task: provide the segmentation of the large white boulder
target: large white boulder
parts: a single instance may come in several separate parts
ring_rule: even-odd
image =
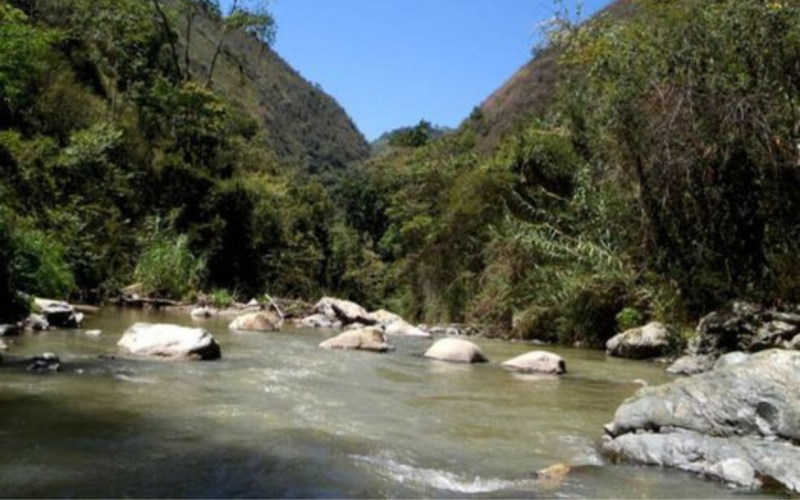
[[[319,347],[326,349],[360,350],[383,353],[391,349],[391,346],[387,343],[385,335],[379,328],[372,327],[368,327],[357,330],[352,330],[344,332],[319,344]]]
[[[255,312],[246,314],[239,316],[232,321],[229,326],[230,330],[240,331],[267,332],[278,331],[280,328],[280,319],[273,315],[265,312]]]
[[[436,341],[427,351],[424,356],[432,359],[449,362],[468,363],[477,363],[488,362],[488,359],[477,345],[467,340],[454,338],[447,338]]]
[[[376,322],[371,320],[368,312],[362,307],[354,302],[328,297],[323,297],[314,307],[315,313],[324,315],[332,319],[337,319],[346,324],[358,322],[366,324],[373,324]]]
[[[156,358],[177,359],[190,359],[213,360],[221,357],[221,350],[219,345],[209,332],[200,328],[190,328],[167,324],[136,323],[125,332],[118,344],[120,348],[131,354]]]
[[[558,375],[566,373],[566,362],[562,357],[552,353],[544,351],[533,351],[528,353],[521,355],[504,362],[502,366],[516,371],[532,373],[554,374]]]
[[[666,354],[670,346],[671,331],[665,324],[653,322],[639,328],[635,328],[619,334],[610,339],[606,344],[607,352],[611,356],[624,358],[639,359],[655,358]]]
[[[396,320],[382,326],[387,335],[394,336],[403,336],[427,338],[431,337],[430,333],[427,332],[400,319],[401,320]]]

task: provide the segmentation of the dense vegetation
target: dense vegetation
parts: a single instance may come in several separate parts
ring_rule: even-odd
[[[219,303],[265,291],[310,299],[325,291],[345,296],[371,307],[384,306],[421,321],[475,321],[502,335],[599,345],[618,329],[652,319],[683,323],[736,297],[771,302],[800,301],[800,7],[789,1],[741,0],[638,0],[580,25],[561,19],[540,56],[558,66],[558,84],[549,102],[500,135],[493,118],[478,108],[458,131],[443,134],[426,122],[387,135],[371,159],[339,168],[302,166],[278,153],[275,141],[229,96],[225,86],[205,86],[208,65],[177,63],[151,4],[137,1],[36,3],[36,10],[21,0],[1,4],[0,50],[13,56],[0,60],[0,155],[2,212],[0,250],[7,265],[0,270],[0,300],[9,302],[15,289],[40,294],[105,296],[137,280],[151,293],[178,297],[210,289]],[[486,136],[500,144],[487,153]],[[176,79],[176,66],[189,73]]]

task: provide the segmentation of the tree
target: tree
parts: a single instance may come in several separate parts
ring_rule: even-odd
[[[253,35],[268,45],[273,44],[276,33],[276,22],[266,8],[266,0],[232,0],[231,6],[223,21],[223,29],[214,52],[206,82],[206,88],[211,87],[218,58],[230,33],[235,31],[239,31]]]

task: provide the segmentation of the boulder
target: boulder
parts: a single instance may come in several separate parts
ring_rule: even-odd
[[[387,335],[394,336],[404,336],[413,337],[430,338],[431,336],[429,333],[414,326],[401,319],[384,325],[383,328]]]
[[[449,362],[468,363],[477,363],[488,362],[488,359],[477,345],[467,340],[455,338],[447,338],[436,341],[425,353],[424,356],[432,359]]]
[[[738,364],[745,362],[749,359],[750,355],[739,351],[735,351],[724,355],[718,359],[716,361],[713,368],[716,369],[720,369]]]
[[[800,350],[800,335],[796,335],[791,341],[787,341],[784,345],[784,348],[787,349],[796,350]]]
[[[36,298],[34,302],[36,308],[41,311],[41,314],[45,319],[50,327],[57,328],[79,328],[83,318],[83,314],[76,312],[69,304],[65,302]]]
[[[299,324],[304,327],[311,328],[340,329],[342,328],[342,323],[338,320],[330,318],[322,314],[313,314],[315,315],[308,316],[300,320]]]
[[[60,371],[61,365],[59,357],[52,353],[47,352],[30,359],[30,363],[27,367],[27,371],[39,373],[54,372]]]
[[[214,311],[208,307],[202,306],[204,307],[197,307],[192,310],[190,314],[192,318],[201,319],[206,319],[210,318],[214,316]]]
[[[9,347],[1,338],[0,340],[0,351],[5,351],[9,349]]]
[[[403,321],[403,318],[400,316],[383,309],[382,309],[369,313],[369,318],[373,320],[377,324],[389,324],[398,321]]]
[[[266,312],[255,312],[239,316],[232,321],[229,326],[230,330],[242,331],[267,332],[278,331],[280,328],[280,320],[275,316]]]
[[[323,297],[314,307],[314,312],[325,316],[332,319],[337,319],[346,325],[352,323],[358,322],[364,324],[373,325],[377,322],[372,319],[367,311],[359,305],[353,302],[327,297]]]
[[[86,336],[93,337],[98,337],[102,335],[102,331],[98,329],[93,329],[95,330],[87,330],[84,332]]]
[[[25,330],[30,331],[44,331],[49,329],[49,324],[45,317],[41,315],[37,314],[31,314],[24,320],[23,325]]]
[[[566,363],[563,358],[555,354],[544,351],[533,351],[503,362],[501,366],[517,371],[532,373],[554,374],[558,375],[566,373]]]
[[[361,329],[357,330],[346,331],[335,337],[326,340],[318,346],[325,349],[359,350],[383,353],[391,349],[384,334],[379,328],[371,327]]]
[[[213,360],[221,357],[221,350],[219,345],[210,333],[200,328],[189,328],[167,324],[138,323],[127,329],[118,343],[119,347],[131,354],[156,358]]]
[[[642,389],[620,406],[612,422],[607,425],[603,449],[618,458],[643,463],[677,468],[749,487],[760,486],[765,480],[782,485],[792,492],[800,493],[800,448],[796,445],[800,440],[800,351],[770,350],[753,355],[745,361],[661,386]]]
[[[0,325],[0,337],[16,336],[20,334],[20,327],[15,324],[6,324],[4,325]]]
[[[656,321],[642,327],[629,330],[613,337],[606,344],[607,352],[610,356],[634,359],[647,359],[659,357],[665,355],[670,346],[671,330],[666,326]]]
[[[709,371],[714,368],[714,364],[715,360],[714,356],[708,355],[686,355],[678,359],[667,368],[667,372],[674,375],[686,375],[690,376]]]
[[[713,312],[701,319],[697,328],[697,335],[690,348],[690,352],[698,354],[711,354],[717,356],[733,351],[754,352],[777,347],[786,347],[800,332],[800,314],[792,311],[768,309],[756,304],[741,302],[735,302],[721,310]]]

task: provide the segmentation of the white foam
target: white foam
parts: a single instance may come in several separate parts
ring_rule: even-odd
[[[469,477],[448,471],[423,468],[401,463],[389,458],[362,456],[353,456],[355,460],[369,465],[378,469],[377,473],[400,483],[425,486],[431,488],[465,494],[477,494],[508,490],[532,490],[537,488],[537,481],[533,479],[509,480],[494,478],[483,478],[479,476]]]

